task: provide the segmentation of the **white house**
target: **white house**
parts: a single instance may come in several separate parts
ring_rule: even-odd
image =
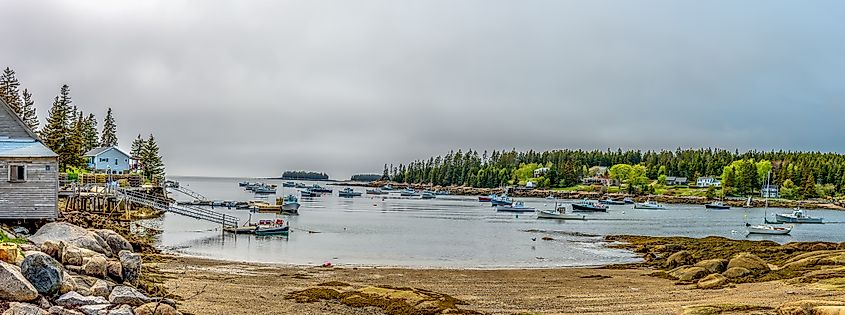
[[[763,185],[761,188],[761,197],[766,198],[780,198],[779,193],[779,187],[776,185]]]
[[[721,186],[721,182],[717,179],[711,176],[706,176],[708,177],[700,177],[697,179],[696,186],[701,187],[711,187],[709,186],[719,187]]]
[[[529,181],[527,182],[525,187],[528,188],[536,188],[536,183],[532,181]]]
[[[533,177],[537,178],[538,177],[545,175],[549,170],[549,168],[545,167],[541,167],[543,168],[538,168],[533,171]]]
[[[130,164],[132,160],[130,155],[116,147],[98,147],[100,148],[95,148],[85,153],[85,156],[88,160],[88,167],[96,171],[110,171],[114,173],[121,173],[130,170]]]

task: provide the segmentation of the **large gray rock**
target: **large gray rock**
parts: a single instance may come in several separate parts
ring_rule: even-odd
[[[98,280],[90,287],[90,291],[91,295],[98,296],[106,298],[108,298],[111,293],[111,287],[108,282],[107,282],[103,280]]]
[[[52,315],[82,315],[84,314],[75,310],[69,309],[59,306],[53,306],[48,309],[49,314]]]
[[[762,259],[755,255],[748,253],[740,253],[732,257],[727,266],[727,270],[735,267],[739,267],[747,269],[753,273],[757,273],[766,272],[770,271],[768,264]]]
[[[721,274],[715,273],[716,274],[711,274],[701,279],[697,283],[697,287],[701,289],[717,289],[722,287],[727,284],[727,278]]]
[[[50,240],[47,240],[40,244],[39,250],[49,255],[55,259],[60,260],[61,260],[61,251],[58,242]]]
[[[721,273],[725,271],[728,263],[727,259],[709,259],[711,260],[706,260],[698,262],[694,266],[702,267],[706,269],[711,273]]]
[[[133,284],[137,284],[140,277],[142,264],[141,255],[124,250],[124,251],[119,252],[118,257],[122,266],[123,276],[124,281]]]
[[[134,315],[134,311],[132,307],[128,305],[122,305],[120,306],[112,309],[108,311],[107,315]]]
[[[79,308],[80,306],[91,305],[105,304],[109,304],[108,300],[102,297],[96,296],[84,296],[74,291],[65,294],[61,296],[55,300],[56,305],[71,308]]]
[[[78,307],[79,308],[76,309],[85,315],[96,315],[107,314],[108,310],[108,308],[112,306],[108,304],[95,304],[91,305],[86,305]]]
[[[62,281],[60,285],[59,292],[60,294],[64,294],[69,292],[74,291],[77,289],[74,281],[71,275],[66,271],[64,272],[63,273],[63,277]]]
[[[127,250],[132,251],[133,249],[131,244],[126,239],[116,232],[111,230],[105,229],[99,229],[94,231],[97,235],[105,241],[107,245],[113,253],[118,253],[123,250]]]
[[[686,250],[682,250],[672,254],[667,258],[666,263],[667,267],[674,268],[680,266],[688,265],[692,264],[693,260],[693,256]]]
[[[34,305],[26,303],[10,302],[7,310],[2,313],[2,315],[50,315],[46,311]]]
[[[730,267],[722,274],[726,277],[730,279],[734,279],[744,277],[753,273],[749,270],[743,267]]]
[[[109,296],[109,301],[113,304],[125,304],[135,306],[140,306],[147,303],[151,302],[150,298],[144,294],[133,288],[128,286],[119,285],[114,288]]]
[[[119,283],[123,283],[123,271],[122,266],[119,260],[109,260],[106,264],[106,272],[108,277],[115,281]]]
[[[84,262],[82,266],[82,273],[86,275],[103,279],[106,277],[106,266],[107,260],[104,255],[98,255],[88,258],[84,259]]]
[[[19,272],[15,266],[4,262],[0,261],[0,286],[0,300],[15,301],[30,301],[34,300],[39,296],[37,291],[33,285]]]
[[[60,263],[48,255],[43,253],[34,253],[25,258],[21,265],[21,270],[23,275],[35,288],[40,293],[50,295],[57,292],[60,288],[63,281],[64,270]]]
[[[51,222],[41,227],[29,240],[40,245],[47,241],[52,241],[56,242],[63,241],[81,248],[88,249],[105,255],[111,257],[113,254],[110,248],[102,238],[95,233],[78,226],[64,222]]]
[[[61,260],[65,265],[82,266],[87,258],[98,256],[102,256],[103,254],[87,249],[78,247],[72,244],[67,243],[63,241],[60,244],[60,254]]]

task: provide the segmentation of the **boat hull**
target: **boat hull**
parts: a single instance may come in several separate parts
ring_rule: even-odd
[[[756,227],[752,226],[747,228],[748,233],[751,234],[777,235],[786,235],[791,232],[791,228],[786,227],[780,228],[772,228]]]
[[[361,193],[344,193],[340,192],[338,196],[348,198],[357,197],[361,196]]]
[[[255,230],[255,234],[260,236],[275,235],[287,235],[289,232],[289,226],[285,226],[283,227],[278,227],[262,228],[260,227]]]
[[[635,209],[652,210],[665,210],[665,208],[661,206],[653,206],[647,205],[635,204],[633,208]]]
[[[791,223],[814,224],[823,224],[823,218],[807,217],[796,217],[785,215],[779,214],[775,214],[775,222],[780,223]]]
[[[592,205],[574,204],[572,204],[573,211],[576,212],[607,212],[607,208],[602,208],[596,207]]]
[[[550,211],[538,210],[537,215],[538,219],[548,219],[571,220],[585,220],[587,216],[576,214],[568,214]]]
[[[505,206],[512,205],[513,203],[512,201],[508,201],[492,199],[491,201],[490,201],[493,206]]]
[[[478,196],[478,201],[481,202],[491,202],[492,200],[492,198],[491,197],[481,196],[479,198]]]
[[[627,204],[623,201],[609,200],[601,200],[600,203],[607,205],[622,205]]]
[[[718,205],[708,204],[704,206],[708,209],[721,210],[726,210],[730,209],[730,206],[722,205]]]
[[[282,210],[288,212],[297,212],[301,205],[297,202],[293,202],[295,203],[286,203],[282,205]]]

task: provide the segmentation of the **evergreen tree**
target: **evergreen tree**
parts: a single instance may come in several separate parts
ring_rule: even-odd
[[[95,117],[93,114],[89,114],[83,121],[83,129],[82,136],[84,145],[83,146],[85,152],[95,148],[98,146],[98,141],[97,122]]]
[[[108,108],[107,114],[105,118],[102,132],[100,146],[105,147],[118,146],[118,140],[116,134],[116,127],[114,119],[112,115],[112,109]]]
[[[811,172],[807,171],[807,175],[804,180],[802,187],[801,192],[804,198],[812,198],[816,197],[815,183],[815,178]]]
[[[31,93],[26,89],[24,89],[23,94],[21,110],[20,116],[24,123],[34,132],[38,130],[39,123]]]
[[[131,148],[131,152],[130,152],[132,159],[136,160],[137,165],[135,170],[143,170],[143,164],[142,158],[145,146],[145,141],[139,133],[137,138],[133,141]]]
[[[159,154],[159,148],[152,133],[149,138],[145,141],[141,154],[141,163],[143,166],[143,174],[148,180],[152,180],[157,177],[165,175],[164,165],[161,157]]]
[[[66,167],[72,166],[73,167],[85,167],[85,161],[83,155],[85,153],[84,148],[84,141],[83,137],[84,129],[84,119],[81,112],[77,112],[73,110],[76,114],[72,121],[72,128],[69,129],[69,134],[65,146],[63,162]]]
[[[7,67],[0,76],[0,96],[12,109],[18,116],[22,116],[22,101],[19,89],[20,84],[16,77],[15,71],[8,67]]]
[[[67,141],[71,132],[71,123],[69,119],[72,114],[70,105],[72,102],[69,92],[69,85],[62,85],[60,95],[55,97],[54,102],[48,114],[47,123],[41,131],[41,138],[48,147],[59,155],[60,170],[64,170],[66,165],[66,161],[74,159],[68,157],[71,151],[67,147]]]

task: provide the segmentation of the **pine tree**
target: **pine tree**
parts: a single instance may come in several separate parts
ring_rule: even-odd
[[[144,176],[149,180],[153,180],[155,177],[164,176],[165,172],[161,156],[159,154],[159,148],[152,133],[145,142],[141,154],[141,162],[144,168],[143,171]]]
[[[83,137],[84,129],[84,119],[82,113],[75,110],[72,111],[76,112],[75,116],[72,120],[72,129],[70,127],[64,152],[65,156],[63,160],[65,167],[85,167],[85,161],[83,155],[85,153],[84,148],[84,141]]]
[[[93,114],[89,114],[88,117],[83,120],[83,131],[82,136],[84,145],[83,146],[86,152],[97,147],[99,143],[98,142],[97,122],[95,117]]]
[[[39,123],[31,93],[26,89],[24,89],[20,117],[29,128],[34,132],[38,130]]]
[[[18,116],[22,116],[22,102],[19,87],[20,84],[15,75],[15,71],[8,67],[7,67],[0,76],[0,96],[12,109]]]
[[[108,108],[107,114],[105,118],[101,138],[100,146],[105,147],[110,147],[118,145],[118,140],[116,134],[116,127],[114,119],[112,115],[112,109]]]
[[[145,146],[145,141],[139,133],[137,138],[133,141],[131,148],[131,152],[130,152],[132,159],[136,160],[137,166],[139,169],[143,169],[143,163],[142,159]]]
[[[48,114],[47,123],[41,131],[41,135],[42,139],[48,147],[59,155],[60,169],[64,171],[68,158],[68,150],[66,146],[67,140],[71,132],[71,123],[69,118],[72,113],[70,105],[72,102],[69,92],[69,85],[62,85],[60,95],[55,97],[54,102]]]

